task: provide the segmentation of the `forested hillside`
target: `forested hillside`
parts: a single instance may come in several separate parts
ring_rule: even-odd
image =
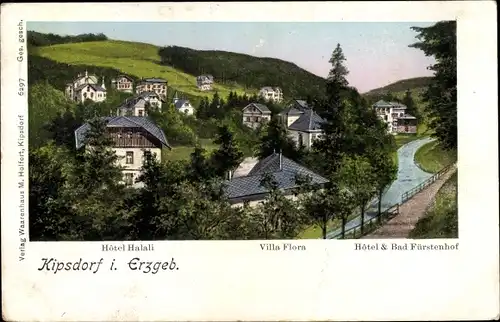
[[[371,90],[369,92],[362,94],[368,96],[386,93],[389,92],[394,93],[399,92],[403,92],[407,90],[414,90],[426,87],[431,83],[432,77],[415,77],[417,78],[404,79],[390,84],[383,87]]]
[[[248,88],[260,88],[264,86],[278,86],[283,88],[285,98],[305,98],[309,96],[324,95],[325,80],[303,69],[292,63],[273,58],[261,58],[239,53],[211,50],[197,50],[175,46],[169,46],[159,49],[162,64],[178,69],[193,75],[210,74],[214,76],[217,82],[225,84],[238,84]]]
[[[87,33],[89,34],[82,34],[74,36],[63,36],[50,33],[48,34],[38,32],[34,31],[27,31],[27,40],[29,45],[38,47],[43,46],[48,46],[57,44],[72,43],[82,42],[99,41],[109,40],[105,35],[101,33],[97,34]]]

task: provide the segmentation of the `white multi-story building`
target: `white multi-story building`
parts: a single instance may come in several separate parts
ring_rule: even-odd
[[[98,85],[98,77],[95,75],[89,75],[86,70],[84,75],[79,74],[76,79],[71,82],[66,84],[65,93],[68,98],[78,103],[83,103],[88,99],[97,102],[103,102],[106,98],[106,88],[104,82],[104,77],[103,77],[101,86]]]
[[[406,114],[407,107],[405,105],[398,102],[387,102],[383,100],[380,100],[374,104],[373,103],[373,107],[376,111],[377,115],[387,124],[387,128],[388,132],[392,134],[403,133],[416,133],[416,118],[410,115]],[[404,122],[403,120],[408,120]]]
[[[144,92],[154,92],[164,99],[166,98],[167,94],[168,81],[163,79],[157,78],[144,78],[137,84],[136,89],[136,94],[140,94]]]
[[[194,115],[194,108],[188,99],[179,99],[177,93],[176,93],[173,100],[173,103],[177,111],[179,111],[181,113],[188,115]]]
[[[287,130],[288,135],[296,142],[297,146],[303,146],[307,149],[311,148],[315,140],[319,138],[323,134],[322,123],[325,122],[304,100],[294,100],[291,104],[280,113],[278,114]]]
[[[150,107],[161,111],[161,105],[164,99],[154,92],[142,92],[136,96],[128,99],[120,106],[117,109],[117,116],[138,116],[140,117],[149,115],[146,109],[146,104],[149,103]]]
[[[132,78],[126,75],[119,75],[114,79],[112,79],[111,84],[112,88],[118,91],[130,93],[133,93],[133,82],[134,82]]]
[[[276,87],[274,88],[272,87],[267,86],[260,89],[259,94],[261,97],[268,101],[272,101],[278,103],[282,102],[283,98],[283,93],[281,89],[282,88]]]
[[[199,75],[201,76],[197,76],[197,87],[202,91],[207,91],[212,90],[212,89],[214,82],[214,77],[211,75]]]
[[[144,155],[147,153],[152,153],[158,161],[161,161],[161,152],[164,147],[170,148],[164,133],[160,128],[147,117],[125,116],[119,116],[117,117],[106,117],[102,119],[106,122],[106,134],[112,138],[113,142],[113,149],[119,158],[118,165],[122,167],[123,177],[123,183],[128,186],[138,187],[143,185],[136,182],[142,170]],[[90,127],[89,123],[85,123],[77,129],[75,131],[76,148],[79,149],[86,146],[85,136]]]

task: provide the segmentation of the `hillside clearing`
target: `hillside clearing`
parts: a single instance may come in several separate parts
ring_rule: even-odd
[[[174,68],[168,66],[160,65],[160,58],[158,54],[158,47],[148,44],[132,42],[110,40],[108,41],[102,41],[64,44],[41,47],[37,48],[35,54],[39,56],[59,62],[75,65],[93,65],[101,67],[108,67],[117,69],[124,73],[139,77],[157,77],[166,79],[171,87],[186,94],[201,97],[213,95],[217,91],[222,97],[226,97],[230,91],[236,92],[241,95],[245,94],[250,95],[256,93],[256,90],[244,90],[242,87],[216,84],[212,91],[201,91],[197,88],[195,76],[184,73]]]

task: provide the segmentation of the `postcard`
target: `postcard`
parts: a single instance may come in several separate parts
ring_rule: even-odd
[[[320,321],[492,319],[499,316],[498,187],[496,16],[493,2],[447,1],[443,2],[370,2],[80,3],[13,4],[2,5],[2,111],[2,270],[3,318],[8,321]]]

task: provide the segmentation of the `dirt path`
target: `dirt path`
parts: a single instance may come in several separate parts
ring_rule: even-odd
[[[456,165],[426,188],[401,205],[399,209],[399,215],[390,220],[372,233],[362,237],[361,239],[407,238],[409,234],[414,228],[419,219],[423,217],[438,191],[447,180],[456,170]]]

